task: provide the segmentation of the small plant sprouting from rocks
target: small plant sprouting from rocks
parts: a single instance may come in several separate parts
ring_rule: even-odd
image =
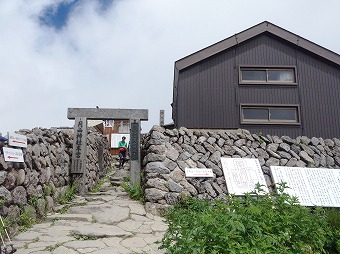
[[[76,196],[76,192],[78,183],[76,182],[75,182],[70,186],[68,186],[66,192],[58,199],[58,203],[63,204],[65,204],[73,200]]]
[[[261,136],[263,135],[262,131],[258,132],[256,134],[259,138],[258,142],[261,144],[265,142],[264,141]]]
[[[48,251],[52,252],[53,251],[59,247],[62,246],[62,243],[57,243],[57,244],[49,246],[46,247],[45,250]]]
[[[25,231],[29,228],[36,222],[35,215],[35,210],[33,206],[29,205],[27,206],[20,206],[20,215],[18,219],[19,231],[21,232]]]
[[[55,188],[50,184],[46,185],[44,185],[44,195],[47,196],[52,196],[52,198],[55,194]]]
[[[129,181],[125,181],[123,182],[122,182],[121,186],[129,195],[129,196],[131,199],[139,201],[143,203],[144,201],[144,194],[143,190],[141,186],[136,184],[132,185]]]
[[[63,205],[62,207],[56,210],[56,213],[65,214],[67,212],[70,207],[72,207],[72,205]]]
[[[106,176],[102,178],[102,179],[98,181],[97,185],[93,188],[91,190],[92,193],[95,193],[100,191],[101,187],[104,183],[108,181],[108,177]]]
[[[37,196],[30,196],[28,200],[28,204],[29,204],[34,207],[35,207],[38,201],[39,197]]]

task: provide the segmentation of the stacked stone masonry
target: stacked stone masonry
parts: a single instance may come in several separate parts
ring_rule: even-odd
[[[64,195],[71,180],[69,172],[71,168],[73,140],[74,133],[73,129],[67,128],[59,128],[46,129],[36,128],[32,130],[22,130],[19,132],[27,137],[27,148],[23,148],[24,158],[24,163],[12,162],[5,162],[3,156],[0,156],[0,198],[2,206],[0,208],[0,214],[12,221],[16,221],[20,214],[20,208],[33,205],[33,214],[30,216],[42,216],[48,211],[53,209],[55,201],[60,197]],[[111,156],[108,149],[109,145],[106,137],[90,130],[88,134],[87,143],[87,152],[86,175],[85,189],[88,190],[96,186],[100,177],[106,173],[105,171],[111,163]],[[102,165],[104,170],[100,171],[98,158],[98,152],[99,146],[103,146]]]
[[[338,138],[329,139],[301,136],[294,139],[287,136],[282,137],[258,134],[252,134],[246,130],[209,130],[180,128],[171,130],[155,125],[143,138],[143,166],[146,208],[155,213],[161,212],[168,207],[178,201],[179,196],[184,194],[204,198],[218,198],[228,194],[220,158],[224,157],[231,158],[258,158],[267,183],[270,189],[273,185],[272,178],[270,172],[270,166],[309,167],[340,168],[340,142]],[[213,168],[214,178],[185,178],[185,168]]]

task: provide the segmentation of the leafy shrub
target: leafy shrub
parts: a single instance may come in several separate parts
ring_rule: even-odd
[[[336,239],[333,231],[329,228],[325,211],[320,208],[311,209],[298,205],[296,198],[284,193],[285,183],[279,187],[279,194],[274,193],[270,194],[258,195],[261,190],[258,185],[255,192],[246,194],[245,197],[227,196],[225,200],[201,200],[191,197],[182,199],[178,204],[168,211],[166,218],[169,226],[162,240],[162,248],[166,248],[169,253],[210,253],[214,254],[221,253],[276,253],[336,253],[335,246]]]

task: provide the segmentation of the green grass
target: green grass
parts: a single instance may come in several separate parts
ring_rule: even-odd
[[[256,192],[247,194],[245,197],[227,196],[225,200],[201,200],[194,198],[184,198],[167,213],[166,219],[169,226],[162,240],[162,248],[167,249],[167,253],[198,253],[202,254],[235,253],[271,253],[275,254],[300,253],[340,253],[340,230],[339,225],[335,224],[333,229],[330,224],[333,219],[339,221],[339,210],[335,210],[335,215],[326,209],[304,207],[297,204],[297,199],[286,194],[272,194],[258,195],[260,189],[259,185]],[[279,192],[281,193],[285,187],[283,183]]]

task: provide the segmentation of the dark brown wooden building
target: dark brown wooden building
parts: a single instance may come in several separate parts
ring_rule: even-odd
[[[261,132],[265,134],[276,135],[319,137],[327,138],[340,137],[340,55],[266,21],[190,55],[175,62],[172,114],[175,127],[233,129],[241,128],[247,129],[253,133]]]

